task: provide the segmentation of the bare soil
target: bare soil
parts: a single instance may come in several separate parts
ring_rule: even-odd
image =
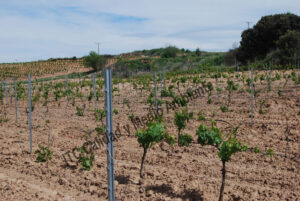
[[[135,136],[135,130],[128,117],[132,113],[138,116],[146,115],[148,111],[145,104],[148,94],[141,96],[140,92],[133,89],[129,83],[120,84],[120,96],[114,96],[113,107],[119,110],[119,114],[114,116],[114,125],[115,131],[119,125],[122,135],[114,143],[115,192],[117,200],[217,200],[221,183],[221,162],[217,155],[217,151],[212,147],[204,147],[196,143],[196,129],[202,123],[210,126],[210,121],[196,121],[197,113],[201,108],[207,119],[224,120],[236,126],[240,125],[237,136],[250,147],[258,147],[262,153],[256,154],[250,151],[239,153],[233,156],[231,161],[227,163],[227,170],[224,200],[260,200],[279,201],[284,200],[295,201],[300,199],[300,117],[298,113],[300,109],[300,88],[291,81],[282,89],[284,80],[272,82],[272,92],[265,92],[265,82],[256,85],[264,90],[258,95],[254,109],[254,126],[250,125],[250,96],[248,92],[235,91],[228,112],[222,113],[219,107],[227,102],[226,79],[219,79],[219,85],[224,90],[218,95],[215,90],[212,97],[213,103],[207,105],[207,95],[196,99],[189,102],[189,110],[194,112],[195,119],[190,121],[184,132],[192,135],[195,141],[190,147],[170,146],[164,142],[154,145],[148,152],[145,164],[145,179],[139,186],[139,171],[143,150],[139,145]],[[56,103],[53,99],[49,104],[49,113],[41,102],[36,104],[32,114],[33,136],[33,152],[38,149],[39,144],[47,146],[49,131],[52,144],[50,148],[53,152],[53,159],[47,163],[36,163],[36,154],[29,154],[29,130],[26,110],[27,106],[27,100],[19,101],[18,120],[17,124],[15,117],[15,106],[5,102],[8,121],[1,123],[0,132],[0,200],[8,201],[13,200],[107,200],[107,158],[105,145],[95,151],[95,163],[91,171],[81,170],[74,156],[66,162],[63,157],[64,153],[79,147],[88,140],[88,131],[96,128],[97,124],[92,111],[94,102],[85,101],[86,107],[83,117],[77,116],[75,107],[63,99]],[[174,111],[167,113],[163,105],[165,125],[172,134],[178,135],[173,122],[174,116]],[[217,124],[225,133],[230,131],[226,123],[217,120]],[[259,99],[264,99],[266,103],[263,107],[265,114],[259,114]],[[272,148],[276,154],[271,158],[264,153],[267,148]],[[287,124],[290,130],[288,150],[286,148],[286,130]],[[97,104],[99,108],[104,108],[104,95]],[[130,101],[130,108],[122,104],[124,97]],[[278,96],[277,87],[281,85],[282,95]],[[124,126],[130,126],[130,133],[128,136]],[[75,105],[82,106],[82,102],[77,100]],[[46,126],[45,120],[50,120],[49,127]],[[96,137],[96,132],[92,132],[92,139]],[[246,88],[240,81],[238,86]],[[181,88],[182,92],[188,88]],[[209,80],[215,84],[215,80]],[[192,87],[192,83],[186,85]]]

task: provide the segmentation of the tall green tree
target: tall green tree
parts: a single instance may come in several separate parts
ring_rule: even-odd
[[[300,31],[300,16],[294,15],[296,14],[287,13],[285,14],[279,14],[266,16],[262,17],[254,27],[246,30],[242,34],[242,39],[240,43],[240,47],[238,49],[237,56],[239,61],[246,63],[250,60],[254,61],[254,59],[263,59],[269,54],[281,48],[285,48],[286,47],[279,46],[278,42],[281,36],[285,35],[289,30]]]
[[[293,61],[295,58],[295,56],[299,56],[300,54],[300,31],[290,30],[289,30],[282,36],[281,36],[277,42],[277,45],[279,49],[278,56],[280,59],[281,63],[293,63]]]

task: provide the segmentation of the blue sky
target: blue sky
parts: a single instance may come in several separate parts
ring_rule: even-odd
[[[208,51],[225,51],[240,43],[241,32],[247,28],[246,20],[252,22],[251,27],[264,15],[291,12],[300,16],[300,0],[254,0],[250,1],[242,0],[155,0],[148,1],[140,0],[112,0],[108,1],[94,0],[12,0],[0,2],[0,62],[28,61],[58,57],[70,57],[75,56],[80,57],[88,54],[92,50],[97,50],[96,42],[100,42],[100,54],[116,54],[138,50],[164,47],[168,45],[174,45],[178,47],[193,50],[197,48]]]

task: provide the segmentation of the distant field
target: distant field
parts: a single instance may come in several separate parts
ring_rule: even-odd
[[[83,65],[83,60],[81,59],[72,60],[70,59],[71,60],[67,60],[45,61],[37,61],[33,62],[17,63],[12,63],[0,64],[0,78],[3,79],[20,78],[26,78],[29,72],[33,77],[39,77],[47,75],[54,75],[59,73],[68,74],[66,73],[80,72],[84,70],[86,71],[90,70],[89,68],[85,68]]]

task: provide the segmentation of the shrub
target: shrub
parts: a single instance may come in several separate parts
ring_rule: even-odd
[[[202,145],[203,146],[210,145],[215,147],[218,151],[218,155],[222,162],[222,184],[220,190],[219,201],[223,201],[223,196],[225,184],[226,170],[226,162],[230,161],[232,155],[238,152],[244,151],[248,150],[246,145],[242,145],[242,143],[237,140],[236,137],[237,128],[234,129],[231,133],[227,134],[227,140],[223,139],[223,136],[220,130],[212,123],[214,125],[212,125],[210,129],[209,129],[203,124],[201,124],[198,128],[196,132],[196,134],[198,137],[198,143]]]
[[[102,124],[103,127],[104,124],[103,119],[106,115],[106,113],[104,109],[95,109],[94,112],[94,117],[97,122],[99,122],[99,120]]]
[[[266,153],[271,159],[273,157],[274,153],[273,149],[269,148],[266,149]]]
[[[52,159],[52,151],[47,147],[43,147],[42,145],[38,145],[39,147],[39,149],[35,151],[35,154],[37,154],[36,162],[47,162],[47,161]]]
[[[206,119],[206,118],[202,111],[200,110],[197,115],[198,115],[197,120],[200,121],[205,121]]]
[[[157,123],[149,122],[148,127],[147,129],[139,130],[136,131],[137,138],[138,142],[143,148],[143,154],[141,163],[140,174],[140,178],[143,178],[143,169],[144,163],[148,149],[154,145],[154,144],[159,142],[163,140],[164,134],[164,129],[162,124],[161,123]]]
[[[81,169],[86,170],[91,170],[92,167],[94,162],[95,157],[93,152],[91,150],[90,154],[86,149],[84,145],[79,148],[76,150],[80,152],[78,160],[78,163],[82,164],[81,165]],[[88,144],[91,145],[92,143],[90,140]]]
[[[78,106],[76,106],[76,115],[81,116],[85,115],[83,113],[83,108],[82,108]]]
[[[224,112],[228,112],[228,107],[224,105],[222,106],[220,106],[221,111],[224,113]]]
[[[211,97],[213,89],[213,86],[211,82],[209,82],[206,84],[206,88],[207,87],[209,91],[208,96],[208,102],[210,105],[212,101],[210,97]]]
[[[278,88],[278,92],[277,92],[279,97],[280,96],[282,95],[282,90],[281,92],[280,88]]]
[[[179,134],[179,141],[178,139],[179,145],[185,146],[189,146],[192,141],[193,143],[193,139],[191,135],[187,134]]]
[[[95,70],[93,71],[97,71],[102,70],[106,63],[106,61],[104,57],[97,54],[96,52],[92,51],[91,51],[88,56],[84,57],[83,63],[85,64],[83,65],[87,67],[91,67]]]
[[[162,58],[172,58],[176,57],[177,52],[179,52],[179,49],[173,46],[168,46],[170,47],[165,48],[161,55]]]
[[[231,80],[227,80],[227,84],[226,89],[228,92],[228,103],[227,107],[229,107],[229,105],[231,102],[231,97],[232,91],[236,91],[238,89],[238,85],[237,84],[233,84],[235,83]]]
[[[254,151],[255,154],[260,153],[260,150],[256,147],[255,146]]]
[[[187,121],[189,117],[183,110],[182,113],[176,111],[175,113],[174,124],[176,125],[178,133],[178,145],[179,143],[179,135],[180,135],[182,130],[185,129],[186,125],[186,121]]]

